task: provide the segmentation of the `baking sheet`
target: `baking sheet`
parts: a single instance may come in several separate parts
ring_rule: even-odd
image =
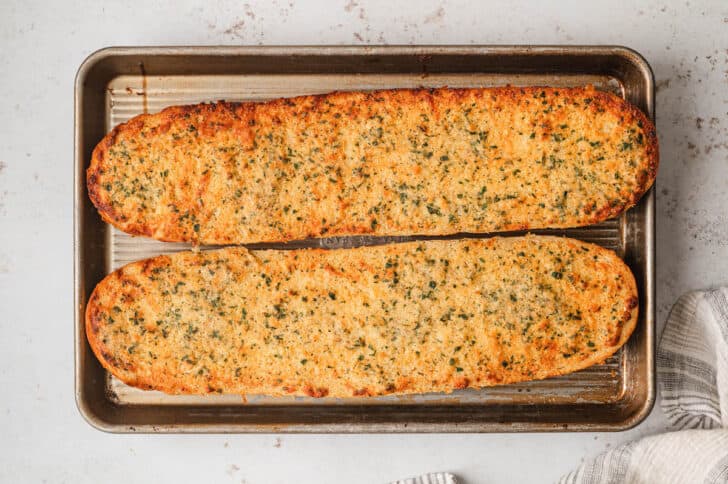
[[[654,398],[652,355],[653,300],[652,235],[654,194],[651,190],[636,208],[618,218],[595,226],[574,229],[533,231],[574,237],[613,249],[625,259],[635,273],[640,289],[640,321],[628,345],[604,363],[570,375],[540,381],[442,394],[330,399],[230,395],[174,396],[128,387],[105,372],[90,354],[83,332],[82,313],[77,315],[77,401],[86,418],[99,427],[117,431],[258,431],[267,429],[298,431],[476,431],[586,429],[621,429],[634,424],[648,412]],[[117,62],[117,71],[98,82],[82,84],[77,92],[77,129],[88,136],[77,138],[77,183],[82,185],[91,147],[111,128],[143,112],[156,112],[168,106],[218,100],[251,101],[340,90],[363,90],[412,87],[483,87],[509,84],[566,86],[590,84],[625,97],[652,115],[652,79],[648,68],[630,51],[612,48],[532,48],[431,48],[432,55],[424,48],[295,48],[278,51],[270,48],[213,48],[220,57],[238,61],[222,72],[206,73],[221,68],[209,60],[210,49],[135,49],[105,51],[100,60]],[[131,261],[190,248],[188,244],[164,243],[128,235],[100,222],[81,185],[77,193],[77,232],[88,228],[93,234],[77,235],[77,296],[80,311],[87,296],[103,275]],[[280,244],[256,244],[253,248],[344,247],[410,240],[418,237],[339,237]],[[91,119],[102,122],[95,139],[82,129]],[[626,72],[604,71],[604,66],[622,59]],[[79,105],[79,100],[92,88],[95,102]],[[304,72],[294,57],[315,59]],[[524,50],[537,61],[512,62]],[[405,73],[397,55],[415,61]],[[589,66],[564,62],[574,55]],[[370,73],[360,66],[380,65]],[[442,67],[433,62],[435,56],[443,57]],[[110,425],[111,414],[119,421]],[[200,72],[187,72],[192,65]],[[395,418],[385,418],[389,409]],[[484,235],[460,234],[455,237]]]

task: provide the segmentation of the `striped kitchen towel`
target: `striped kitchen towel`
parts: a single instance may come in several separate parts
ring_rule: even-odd
[[[391,482],[390,484],[458,484],[456,477],[449,473],[440,472],[436,473],[432,473],[406,479]]]
[[[728,483],[728,287],[710,291],[688,293],[679,299],[670,313],[657,355],[657,370],[663,409],[674,431],[661,435],[653,436],[620,446],[597,457],[561,479],[562,484],[680,483]]]

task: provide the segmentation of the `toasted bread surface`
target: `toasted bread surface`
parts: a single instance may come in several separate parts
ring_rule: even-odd
[[[631,271],[613,251],[576,240],[546,236],[414,242],[340,250],[280,250],[249,251],[243,248],[178,253],[132,263],[108,275],[94,290],[86,307],[86,332],[92,349],[105,368],[129,385],[176,394],[222,393],[343,397],[451,391],[546,378],[573,372],[605,360],[626,342],[636,325],[638,310],[637,288]]]
[[[140,115],[114,129],[96,146],[86,175],[89,195],[104,220],[126,232],[167,241],[219,244],[287,241],[306,238],[362,234],[385,235],[439,235],[463,232],[487,232],[581,226],[596,223],[617,215],[635,204],[653,183],[659,162],[655,127],[641,111],[615,95],[588,88],[502,87],[477,89],[392,90],[372,92],[342,92],[257,103],[219,103],[167,108],[159,113]]]

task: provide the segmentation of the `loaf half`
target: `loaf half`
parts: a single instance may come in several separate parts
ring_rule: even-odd
[[[162,240],[212,244],[279,242],[305,238],[361,234],[384,235],[439,235],[463,232],[486,232],[582,226],[610,218],[633,206],[653,183],[658,165],[658,151],[654,125],[640,110],[614,95],[589,88],[501,88],[475,89],[394,90],[373,92],[344,92],[255,103],[221,103],[167,108],[158,114],[140,115],[114,129],[96,146],[86,175],[89,195],[104,220],[126,232]]]
[[[98,284],[86,306],[86,331],[91,348],[104,366],[126,384],[177,394],[222,393],[343,397],[448,391],[546,378],[573,372],[605,360],[626,342],[637,322],[638,298],[633,274],[616,254],[599,246],[564,238],[528,236],[524,237],[418,242],[340,250],[249,251],[240,247],[204,252],[183,252],[132,263],[110,274]]]

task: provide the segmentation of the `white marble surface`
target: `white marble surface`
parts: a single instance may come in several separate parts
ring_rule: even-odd
[[[0,0],[0,356],[0,482],[233,482],[237,483],[334,482],[376,483],[428,471],[450,470],[469,483],[550,482],[585,458],[630,439],[664,430],[665,421],[658,406],[644,424],[624,433],[455,435],[108,435],[93,429],[81,419],[73,400],[72,245],[72,175],[73,79],[78,66],[91,51],[110,45],[295,44],[471,44],[508,43],[623,44],[639,50],[653,66],[658,83],[657,110],[662,159],[658,181],[657,303],[660,328],[673,300],[686,290],[728,283],[728,5],[723,1],[628,2],[618,1],[509,2],[443,1],[265,1],[195,2],[191,0],[131,2]]]

